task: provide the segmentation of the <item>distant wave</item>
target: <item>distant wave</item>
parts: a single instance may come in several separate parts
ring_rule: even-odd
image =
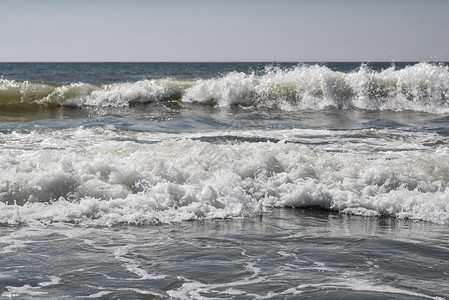
[[[423,62],[397,70],[393,67],[377,72],[362,64],[359,69],[349,73],[334,71],[325,66],[313,65],[301,65],[288,69],[282,69],[274,67],[267,68],[262,74],[231,72],[212,79],[180,79],[172,78],[100,85],[95,85],[81,82],[64,85],[41,82],[24,82],[5,79],[0,80],[0,107],[53,106],[72,106],[76,107],[95,106],[110,106],[115,107],[131,105],[137,103],[149,103],[157,101],[172,100],[189,103],[202,103],[225,107],[240,105],[261,108],[271,108],[285,110],[316,110],[332,107],[344,109],[388,110],[401,111],[407,110],[434,113],[449,113],[449,66],[439,65]]]

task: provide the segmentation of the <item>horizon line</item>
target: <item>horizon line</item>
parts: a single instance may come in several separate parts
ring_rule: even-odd
[[[230,60],[231,61],[125,61],[127,60],[119,61],[120,60],[114,61],[87,61],[72,61],[68,60],[66,61],[0,61],[0,63],[66,63],[418,63],[422,62],[435,63],[445,63],[449,62],[449,60],[403,60],[405,61],[399,60],[346,60],[312,60],[292,61],[284,60],[286,61],[269,60],[251,61],[253,60],[244,61],[246,60],[238,61],[239,60],[234,61]]]

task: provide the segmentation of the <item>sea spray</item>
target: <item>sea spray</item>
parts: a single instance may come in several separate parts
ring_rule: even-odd
[[[346,73],[335,71],[326,66],[316,65],[299,65],[290,68],[268,67],[262,72],[245,73],[233,71],[220,76],[208,79],[187,79],[167,78],[98,85],[80,82],[64,85],[48,83],[24,82],[4,79],[0,81],[0,106],[29,105],[48,105],[52,104],[81,107],[92,106],[108,106],[115,107],[126,106],[138,103],[152,103],[156,101],[174,100],[189,103],[199,103],[212,104],[220,107],[245,106],[257,108],[289,110],[319,110],[331,107],[342,109],[353,109],[407,111],[416,111],[442,114],[449,111],[449,66],[426,63],[420,63],[400,69],[393,67],[379,71],[373,71],[364,63],[357,69]]]

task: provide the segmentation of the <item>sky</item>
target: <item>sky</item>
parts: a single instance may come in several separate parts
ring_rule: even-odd
[[[210,61],[269,61],[273,62],[342,61],[449,61],[449,0],[75,0],[0,0],[0,62],[43,61],[163,61],[189,62]]]

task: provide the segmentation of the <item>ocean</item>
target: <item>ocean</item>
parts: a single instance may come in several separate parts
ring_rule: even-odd
[[[344,63],[318,62],[314,63],[0,63],[0,298],[37,299],[92,298],[111,299],[449,299],[449,64],[424,62]]]

